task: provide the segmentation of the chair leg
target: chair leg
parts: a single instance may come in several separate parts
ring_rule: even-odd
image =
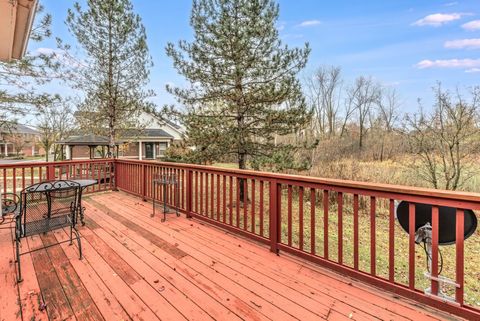
[[[72,229],[76,236],[77,241],[78,245],[79,253],[79,259],[81,260],[83,256],[82,255],[82,249],[80,235],[77,230],[78,229],[74,228]]]
[[[71,246],[73,243],[73,227],[71,224],[70,229],[70,241],[69,245]]]
[[[16,259],[18,271],[18,274],[17,283],[19,283],[23,281],[21,273],[20,255],[20,241],[18,240],[15,241],[16,245]]]

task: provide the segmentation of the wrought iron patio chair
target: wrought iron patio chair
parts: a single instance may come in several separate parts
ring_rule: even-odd
[[[78,244],[80,260],[82,257],[82,250],[80,236],[75,225],[80,192],[80,184],[76,182],[67,180],[57,180],[38,183],[26,188],[21,192],[19,213],[16,217],[15,224],[16,260],[18,271],[18,282],[22,282],[20,256],[26,254],[55,245],[67,242],[73,243],[74,233]],[[70,235],[69,240],[59,242],[26,252],[20,254],[20,243],[22,238],[34,235],[43,234],[56,229],[64,228],[65,227],[70,227]]]
[[[19,204],[19,196],[14,193],[2,193],[0,196],[1,207],[0,220],[0,225],[6,223],[10,223],[14,221],[15,217],[19,212],[20,209]],[[9,226],[5,228],[10,228]],[[3,229],[4,227],[0,227]]]

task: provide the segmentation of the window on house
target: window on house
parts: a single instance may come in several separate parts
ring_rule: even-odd
[[[166,142],[162,142],[158,143],[157,155],[158,157],[162,157],[165,156],[165,152],[168,147],[168,143]]]

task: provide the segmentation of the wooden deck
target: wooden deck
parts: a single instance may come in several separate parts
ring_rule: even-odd
[[[151,219],[151,204],[121,192],[108,192],[89,196],[85,200],[87,223],[81,230],[84,259],[79,261],[76,245],[64,244],[43,249],[22,257],[24,281],[17,286],[15,282],[15,272],[11,230],[0,229],[0,320],[206,320],[210,319],[223,320],[374,320],[423,320],[454,319],[451,315],[441,314],[407,299],[400,298],[284,254],[276,256],[266,247],[197,221],[170,215],[166,223],[161,223],[160,215]],[[67,239],[67,231],[60,230],[46,235],[27,238],[21,245],[24,251]]]

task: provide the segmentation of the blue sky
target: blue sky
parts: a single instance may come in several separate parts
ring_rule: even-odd
[[[310,43],[312,51],[305,75],[322,65],[337,65],[342,67],[347,82],[360,75],[371,76],[384,85],[396,88],[402,100],[402,108],[407,111],[416,110],[417,98],[421,98],[427,106],[431,103],[431,87],[440,80],[446,88],[465,87],[480,84],[480,0],[453,1],[413,0],[372,0],[368,1],[348,0],[279,0],[280,10],[279,26],[281,38],[290,46],[301,46],[306,42]],[[133,0],[134,9],[142,18],[147,31],[148,43],[154,63],[149,86],[158,94],[153,100],[159,105],[175,101],[164,89],[166,83],[180,85],[185,82],[172,67],[171,61],[165,54],[165,44],[193,37],[189,22],[191,0]],[[47,11],[53,14],[53,33],[72,43],[64,22],[67,10],[72,1],[41,0]],[[39,48],[54,48],[53,39],[40,43],[31,43],[29,49],[33,51]],[[69,92],[66,88],[59,87],[54,90]]]

